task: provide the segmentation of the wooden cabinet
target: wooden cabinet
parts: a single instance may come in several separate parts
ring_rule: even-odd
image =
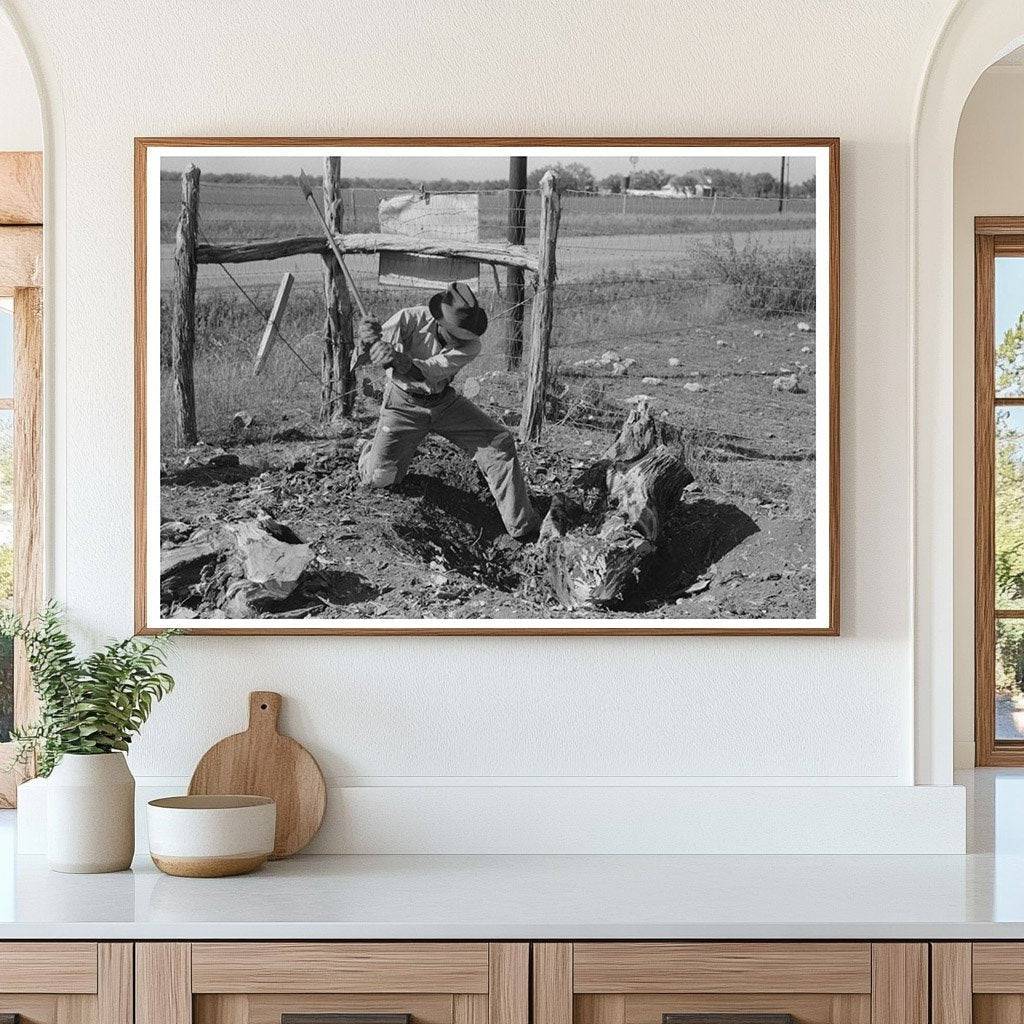
[[[928,1024],[928,947],[922,943],[645,942],[539,943],[533,946],[533,1024],[698,1024],[698,1019],[671,1015],[735,1015],[734,1024],[781,1024],[788,1013],[796,1024]]]
[[[974,943],[933,943],[931,947],[932,959],[932,1024],[1019,1024],[1024,1018],[1024,942],[978,942]]]
[[[61,942],[0,942],[0,1016],[13,1015],[23,1024],[132,1024],[133,946],[128,943]]]
[[[151,942],[130,943],[0,942],[0,1015],[20,1014],[22,1024],[973,1024],[1019,1024],[1024,1018],[1024,944],[935,944],[916,943],[818,942],[631,942],[540,943],[508,942]],[[708,1022],[687,1015],[733,1015]]]
[[[136,1024],[280,1024],[284,1015],[355,1014],[410,1015],[410,1024],[529,1024],[529,945],[525,943],[445,942],[347,943],[290,942],[139,943],[136,948]]]

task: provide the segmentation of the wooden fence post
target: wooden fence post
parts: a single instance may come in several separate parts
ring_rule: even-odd
[[[345,418],[351,415],[355,399],[355,373],[349,368],[353,349],[353,316],[351,299],[343,273],[332,252],[328,250],[323,256],[326,321],[321,366],[322,385],[321,390],[320,419],[327,423],[339,410]],[[344,213],[344,196],[342,184],[340,156],[324,157],[323,180],[324,216],[332,231],[337,234],[342,233]]]
[[[506,369],[517,370],[521,363],[523,348],[523,330],[525,291],[525,277],[522,269],[509,267],[506,272],[506,288],[508,300],[508,308],[506,342]],[[526,229],[527,156],[510,156],[509,164],[508,225],[507,236],[509,244],[521,246],[525,244]]]
[[[539,441],[543,421],[550,339],[553,321],[556,272],[556,247],[560,214],[560,199],[555,175],[549,169],[540,182],[541,204],[539,242],[538,286],[533,304],[529,361],[520,428],[520,441]]]
[[[182,174],[182,205],[176,232],[174,256],[174,285],[170,332],[176,411],[175,434],[178,445],[191,446],[198,442],[194,385],[195,321],[195,300],[197,273],[196,247],[197,243],[200,169],[193,164]]]

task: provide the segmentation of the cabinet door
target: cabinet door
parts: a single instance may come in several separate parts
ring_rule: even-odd
[[[132,946],[127,943],[53,942],[0,942],[0,1017],[26,1024],[132,1024],[132,983],[133,979]]]
[[[605,943],[537,943],[533,949],[533,1024],[928,1024],[928,953],[926,944],[817,943],[613,942]]]
[[[139,943],[136,952],[136,1024],[529,1024],[529,946],[524,943],[330,943],[308,942],[262,943],[213,942],[209,943]]]
[[[932,1024],[1007,1024],[1024,1020],[1024,942],[978,942],[974,943],[932,943]]]

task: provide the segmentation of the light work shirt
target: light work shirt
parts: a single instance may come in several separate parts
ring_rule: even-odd
[[[469,341],[458,340],[457,347],[447,347],[438,334],[437,323],[426,305],[405,308],[399,311],[382,325],[382,339],[397,350],[407,353],[423,376],[424,380],[416,380],[391,368],[387,372],[392,381],[408,393],[440,394],[462,368],[478,356],[481,350],[480,338]]]

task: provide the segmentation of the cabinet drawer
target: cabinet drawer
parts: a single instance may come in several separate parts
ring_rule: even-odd
[[[221,995],[203,994],[195,996],[195,1022],[221,1022],[241,1016],[248,1024],[281,1024],[286,1015],[307,1015],[311,1017],[339,1014],[409,1014],[411,1024],[455,1024],[453,1006],[461,999],[486,999],[486,996],[460,996],[448,994],[423,995],[417,994],[387,995],[329,994],[243,994]]]
[[[578,993],[657,993],[662,992],[705,993],[871,993],[871,946],[865,943],[577,943],[574,948],[574,991]]]
[[[204,942],[200,943],[141,943],[136,946],[137,1024],[281,1024],[283,1016],[308,1016],[311,1022],[326,1015],[364,1015],[362,1024],[373,1024],[365,1015],[408,1015],[409,1024],[529,1024],[529,946],[525,943],[449,942]]]
[[[82,942],[0,942],[0,993],[50,993],[93,994],[97,992],[98,970],[98,948],[96,943]]]
[[[195,993],[482,993],[488,992],[489,955],[487,943],[197,943],[192,945],[192,988]]]
[[[973,943],[972,964],[973,992],[978,993],[1001,994],[1024,994],[1024,943],[1009,942]]]
[[[0,942],[0,1018],[10,1015],[19,1018],[22,1024],[132,1024],[133,976],[133,948],[127,943],[53,942]]]
[[[1024,1020],[1024,942],[980,942],[976,943],[932,943],[932,994],[933,1024],[1000,1024]]]
[[[923,943],[751,942],[592,942],[584,943],[536,943],[533,948],[533,1024],[928,1024],[928,949]]]

